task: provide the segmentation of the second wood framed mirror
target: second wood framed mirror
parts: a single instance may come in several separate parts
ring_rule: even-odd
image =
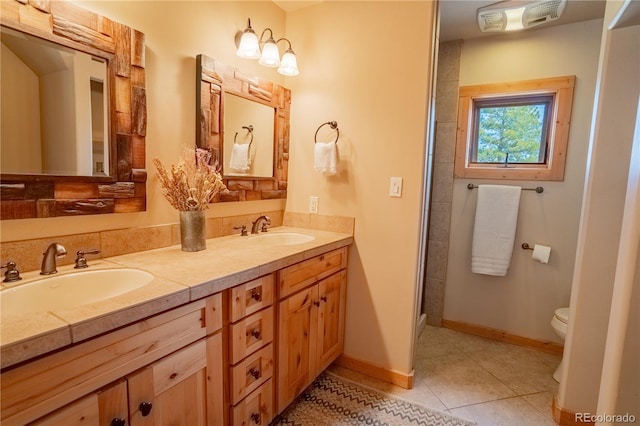
[[[230,192],[219,196],[219,201],[243,201],[286,198],[288,170],[291,91],[284,87],[257,77],[251,76],[204,55],[198,55],[196,69],[196,146],[212,152],[212,158],[216,161]]]

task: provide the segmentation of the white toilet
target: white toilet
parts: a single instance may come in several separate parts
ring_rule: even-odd
[[[564,342],[566,336],[567,330],[567,326],[569,318],[569,308],[569,307],[556,309],[553,319],[551,321],[551,325],[556,333],[562,340]],[[554,373],[553,378],[559,383],[561,375],[562,374],[563,364],[563,359],[560,364]]]

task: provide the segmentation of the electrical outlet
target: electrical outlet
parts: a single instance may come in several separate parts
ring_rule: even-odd
[[[309,199],[309,212],[312,213],[318,213],[318,205],[319,201],[317,196],[310,196]]]
[[[391,177],[390,179],[390,183],[389,196],[391,197],[395,197],[399,198],[402,196],[402,192],[403,178],[401,177]]]

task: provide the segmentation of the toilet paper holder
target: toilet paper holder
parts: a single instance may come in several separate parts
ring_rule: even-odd
[[[521,249],[530,250],[534,250],[534,248],[529,246],[529,244],[525,242],[526,243],[522,243],[521,247],[523,248]]]

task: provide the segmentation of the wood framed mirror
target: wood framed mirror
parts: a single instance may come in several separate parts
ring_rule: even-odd
[[[257,77],[248,75],[236,69],[204,55],[197,55],[196,72],[196,146],[211,151],[213,159],[221,169],[223,180],[229,190],[229,194],[219,194],[219,201],[243,201],[286,198],[288,171],[291,91],[284,87]],[[248,119],[244,117],[236,120],[239,109],[237,101],[256,105],[273,113],[272,126],[263,126],[259,124],[261,119],[253,117]],[[229,161],[234,140],[238,145],[245,144],[244,155],[251,156],[246,168],[260,170],[255,172],[241,168],[233,171]],[[263,132],[272,133],[273,137],[269,139],[270,146],[260,148],[259,141],[266,139]],[[262,167],[265,161],[270,163],[267,168]],[[224,116],[232,113],[234,117]]]
[[[108,140],[104,150],[109,160],[105,172],[92,176],[10,173],[0,172],[0,220],[146,211],[145,136],[146,132],[145,51],[144,33],[79,7],[66,0],[7,0],[1,2],[0,23],[4,28],[62,46],[67,50],[83,52],[106,63],[105,88],[105,136]],[[11,160],[3,157],[3,162]]]

